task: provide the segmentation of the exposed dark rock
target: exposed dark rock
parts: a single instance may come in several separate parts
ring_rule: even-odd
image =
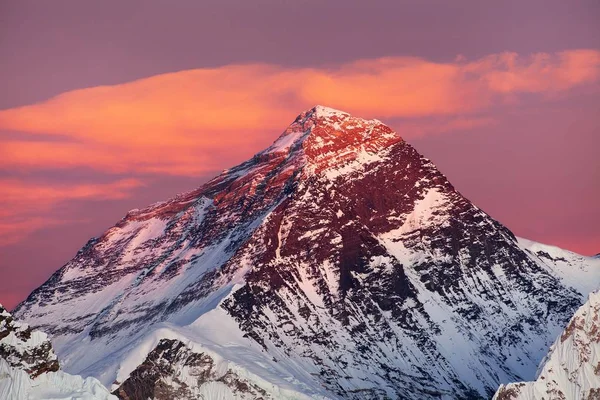
[[[53,351],[51,343],[43,333],[34,331],[26,324],[15,321],[11,314],[0,305],[0,358],[6,360],[10,366],[16,368],[24,370],[33,378],[47,372],[59,371],[59,364],[56,356]]]
[[[200,398],[202,391],[202,386],[208,383],[217,382],[227,386],[236,397],[242,399],[266,400],[271,398],[264,389],[239,377],[235,372],[228,370],[224,373],[219,371],[212,357],[204,353],[194,352],[184,344],[177,340],[162,339],[158,344],[148,355],[143,363],[138,366],[113,394],[124,400],[148,400],[193,399]]]

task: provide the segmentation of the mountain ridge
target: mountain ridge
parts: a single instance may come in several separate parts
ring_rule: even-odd
[[[103,400],[117,400],[96,379],[89,377],[85,379],[79,376],[74,376],[61,371],[57,357],[46,334],[37,330],[33,330],[26,324],[18,321],[0,304],[0,399],[15,400],[21,399],[36,400],[58,399]]]
[[[578,399],[593,400],[600,398],[600,291],[596,290],[589,295],[586,303],[577,310],[562,333],[555,341],[541,365],[535,381],[527,382],[513,383],[502,385],[494,396],[494,400],[533,400],[546,398],[572,400]]]

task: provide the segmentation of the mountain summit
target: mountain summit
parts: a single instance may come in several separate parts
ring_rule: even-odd
[[[299,152],[305,155],[307,164],[311,172],[320,172],[335,166],[336,164],[351,161],[360,161],[360,158],[372,156],[393,144],[402,140],[395,132],[378,120],[367,120],[353,117],[348,113],[321,106],[317,106],[300,114],[273,145],[260,154],[266,154],[283,152],[288,153]]]
[[[490,398],[502,382],[531,380],[547,349],[588,293],[600,286],[600,261],[515,237],[512,232],[463,197],[438,169],[382,122],[352,117],[346,113],[319,106],[300,114],[272,146],[193,191],[128,214],[99,238],[93,238],[63,267],[19,305],[14,314],[49,333],[67,372],[96,377],[123,399],[199,398],[250,399],[369,399],[392,398],[421,399]]]

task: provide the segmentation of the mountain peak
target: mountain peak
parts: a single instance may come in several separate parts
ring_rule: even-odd
[[[350,114],[346,112],[325,106],[319,105],[314,106],[314,107],[304,113],[310,113],[320,117],[343,116],[350,116]]]
[[[132,213],[87,245],[19,306],[14,315],[51,334],[66,370],[94,375],[123,398],[197,398],[223,394],[222,398],[340,398],[349,399],[402,398],[406,399],[487,398],[502,382],[532,378],[546,350],[592,286],[600,285],[600,260],[517,240],[511,232],[461,195],[434,165],[380,121],[360,119],[322,106],[301,113],[269,149],[226,171],[194,191]]]
[[[299,114],[294,121],[269,148],[265,150],[262,154],[302,152],[307,157],[307,161],[314,166],[316,170],[322,170],[327,168],[338,161],[350,161],[358,158],[360,154],[376,154],[392,144],[403,140],[393,130],[380,121],[375,119],[369,120],[353,116],[346,112],[323,106],[318,105]]]

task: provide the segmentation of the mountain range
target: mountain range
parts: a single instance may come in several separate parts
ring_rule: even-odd
[[[383,122],[359,118],[319,105],[300,114],[273,144],[244,163],[227,170],[195,190],[130,213],[101,236],[90,240],[78,253],[14,310],[14,316],[49,335],[64,372],[97,379],[119,399],[490,399],[501,384],[535,380],[538,365],[589,294],[600,287],[600,260],[520,238],[461,195],[439,170]],[[510,399],[515,386],[507,385],[496,395],[498,399]],[[549,358],[555,359],[560,347],[555,344]]]

